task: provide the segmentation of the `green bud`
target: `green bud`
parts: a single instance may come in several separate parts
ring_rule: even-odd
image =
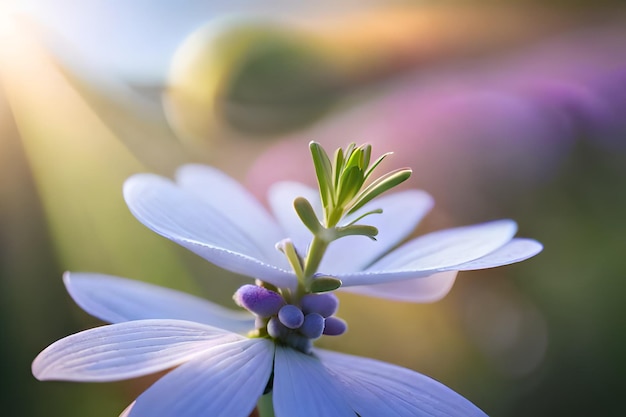
[[[293,243],[290,239],[284,239],[276,244],[276,248],[280,251],[286,256],[288,261],[294,272],[299,279],[303,279],[303,262],[297,252]]]
[[[342,284],[341,280],[330,276],[315,276],[311,282],[310,287],[310,291],[313,293],[319,293],[332,291],[338,289]]]
[[[324,228],[317,217],[312,206],[309,201],[302,197],[299,197],[294,200],[294,208],[296,212],[306,227],[315,235],[323,233]]]
[[[324,149],[317,143],[312,141],[309,145],[316,173],[321,199],[324,207],[328,207],[330,203],[334,203],[334,195],[335,193],[333,185],[332,166],[330,159]]]
[[[362,236],[366,236],[373,240],[376,240],[375,237],[378,233],[378,229],[376,227],[367,225],[353,225],[341,227],[334,229],[334,240],[347,236],[354,236],[358,235]]]
[[[347,214],[353,213],[374,198],[403,182],[409,178],[412,172],[409,168],[402,169],[399,169],[386,174],[379,178],[367,187],[356,197],[356,201]]]

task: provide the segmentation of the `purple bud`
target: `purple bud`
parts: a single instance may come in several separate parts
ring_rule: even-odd
[[[336,313],[339,303],[338,298],[332,293],[325,293],[321,294],[308,294],[302,297],[300,303],[302,310],[305,314],[312,313],[317,313],[324,317],[329,317]]]
[[[320,314],[316,313],[311,313],[304,316],[304,321],[302,325],[299,329],[299,332],[306,337],[310,339],[315,339],[319,338],[322,334],[324,330],[324,326],[325,320]]]
[[[287,336],[289,331],[278,319],[277,317],[272,317],[269,321],[267,325],[267,331],[269,335],[273,338],[283,338]]]
[[[285,301],[281,295],[275,292],[259,286],[247,284],[249,285],[244,285],[237,290],[233,297],[236,304],[261,317],[269,317],[275,315],[285,303]]]
[[[278,313],[278,317],[281,323],[287,327],[291,329],[297,329],[303,324],[304,320],[304,314],[299,308],[294,305],[285,305],[280,309]]]
[[[325,319],[325,326],[323,332],[326,335],[335,336],[343,334],[347,329],[347,325],[345,321],[336,317],[329,317]]]

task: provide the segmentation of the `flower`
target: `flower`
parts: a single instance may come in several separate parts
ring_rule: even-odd
[[[223,268],[255,278],[255,285],[243,285],[233,296],[235,303],[253,315],[254,320],[197,298],[170,290],[106,275],[65,275],[65,283],[71,295],[85,311],[113,324],[73,334],[50,345],[32,363],[36,378],[82,381],[109,381],[130,378],[175,368],[137,398],[121,416],[248,416],[263,395],[272,393],[275,416],[485,416],[482,411],[454,391],[418,373],[382,362],[313,348],[313,341],[323,335],[337,336],[347,331],[347,324],[335,315],[339,303],[332,291],[345,287],[374,296],[429,302],[444,295],[453,283],[457,271],[499,266],[525,259],[542,250],[535,240],[515,238],[516,224],[507,220],[432,233],[413,240],[384,256],[384,252],[405,237],[433,203],[424,192],[410,191],[374,199],[408,178],[410,169],[395,170],[372,181],[371,174],[386,155],[370,164],[371,145],[351,146],[336,151],[333,163],[318,143],[310,143],[320,194],[297,183],[278,184],[269,195],[275,219],[240,184],[214,168],[190,165],[179,170],[178,185],[162,177],[144,174],[129,178],[123,192],[131,212],[147,226]]]
[[[440,383],[416,372],[379,361],[319,349],[307,354],[264,338],[248,338],[235,332],[252,323],[241,315],[187,294],[141,282],[97,274],[65,274],[64,279],[67,289],[77,303],[89,313],[112,324],[86,330],[57,341],[40,353],[33,363],[33,373],[39,380],[61,380],[99,382],[120,380],[146,375],[176,367],[140,395],[122,415],[127,417],[150,416],[198,417],[205,416],[245,417],[251,413],[260,397],[270,384],[276,416],[354,416],[357,412],[361,417],[400,416],[486,416],[483,412],[466,399]]]
[[[217,169],[201,165],[187,165],[178,170],[175,182],[153,174],[137,174],[126,181],[123,194],[131,211],[144,225],[224,269],[270,283],[279,288],[295,288],[298,280],[286,257],[274,248],[277,243],[289,237],[298,253],[305,253],[312,234],[303,224],[293,207],[293,200],[301,196],[309,200],[318,214],[322,211],[317,190],[292,181],[279,183],[269,189],[268,200],[273,216],[240,184]],[[371,296],[405,301],[426,302],[438,300],[450,290],[457,272],[495,267],[521,261],[537,254],[543,247],[533,239],[514,238],[518,226],[511,220],[502,220],[433,232],[416,238],[385,254],[408,236],[433,205],[432,198],[424,191],[408,190],[382,196],[364,206],[354,215],[346,217],[346,224],[363,213],[382,207],[383,214],[368,216],[369,223],[379,230],[375,241],[359,236],[348,236],[331,243],[319,266],[319,273],[341,279],[341,289]]]

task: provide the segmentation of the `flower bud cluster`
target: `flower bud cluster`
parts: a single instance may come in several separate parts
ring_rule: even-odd
[[[265,335],[307,353],[311,351],[311,341],[324,335],[342,335],[347,329],[347,324],[342,320],[333,316],[336,312],[338,307],[338,299],[333,293],[309,294],[302,296],[297,304],[289,304],[280,293],[264,287],[255,285],[244,285],[237,290],[233,298],[238,305],[248,310],[256,316],[256,330],[259,335]]]

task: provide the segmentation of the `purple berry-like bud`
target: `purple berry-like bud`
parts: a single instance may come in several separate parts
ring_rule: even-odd
[[[291,329],[297,329],[303,324],[304,320],[304,314],[299,308],[294,305],[285,305],[280,309],[278,313],[278,317],[281,323],[287,327]]]
[[[267,331],[269,335],[273,338],[277,338],[281,339],[287,336],[290,331],[281,323],[277,317],[272,317],[268,322],[267,327]]]
[[[345,321],[336,317],[329,317],[325,319],[325,326],[323,332],[323,334],[332,336],[336,336],[345,333],[347,329],[347,325]]]
[[[320,314],[316,313],[311,313],[304,316],[304,321],[302,325],[299,329],[299,332],[306,337],[310,339],[315,339],[319,338],[322,334],[324,330],[325,320]]]
[[[302,297],[300,303],[302,310],[305,314],[313,313],[317,313],[324,317],[329,317],[336,313],[339,303],[338,298],[332,293],[325,293],[321,294],[308,294]]]
[[[237,290],[233,297],[236,304],[261,317],[269,317],[277,314],[281,307],[285,305],[285,301],[281,295],[275,292],[259,286],[247,284],[241,287]]]

